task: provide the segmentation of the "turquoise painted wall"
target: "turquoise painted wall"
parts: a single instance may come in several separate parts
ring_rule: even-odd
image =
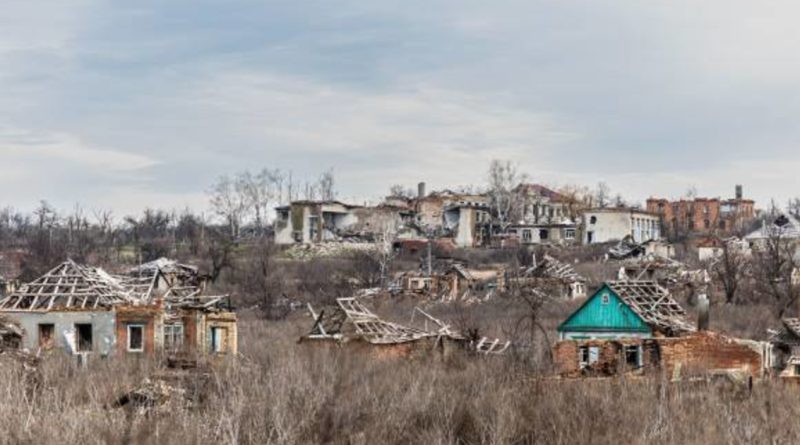
[[[652,334],[651,328],[612,291],[608,286],[604,285],[588,299],[586,303],[568,318],[558,329],[560,333],[575,332],[608,332],[621,333],[628,332],[638,334]]]

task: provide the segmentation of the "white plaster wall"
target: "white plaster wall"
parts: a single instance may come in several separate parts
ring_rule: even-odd
[[[631,234],[631,220],[629,212],[587,212],[584,216],[584,223],[586,228],[584,235],[584,243],[589,245],[589,231],[594,233],[591,243],[601,243],[613,241],[618,241]],[[597,218],[595,225],[590,223],[592,216]]]
[[[473,247],[473,234],[475,221],[474,220],[474,210],[469,208],[462,208],[459,213],[459,219],[458,228],[455,241],[459,247]]]
[[[103,356],[109,355],[114,351],[115,339],[115,315],[113,311],[80,312],[76,311],[43,313],[37,312],[4,312],[3,314],[20,324],[24,330],[23,341],[23,347],[32,351],[37,350],[39,345],[39,324],[55,324],[55,341],[56,347],[61,348],[72,354],[76,339],[75,324],[93,324],[93,353]]]

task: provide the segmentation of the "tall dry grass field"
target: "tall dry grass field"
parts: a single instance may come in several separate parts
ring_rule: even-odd
[[[147,411],[111,407],[117,396],[158,371],[152,363],[120,360],[94,362],[83,370],[64,358],[53,357],[45,361],[37,378],[26,377],[18,366],[0,365],[0,444],[64,444],[122,443],[169,444],[202,443],[285,444],[583,444],[709,444],[800,443],[800,390],[775,383],[760,383],[749,393],[711,385],[686,386],[665,384],[658,380],[630,380],[558,381],[537,376],[509,358],[454,357],[448,359],[376,360],[341,349],[322,349],[295,343],[304,326],[293,322],[267,323],[253,320],[241,322],[242,360],[222,367],[207,377],[195,377],[188,393],[162,407]]]

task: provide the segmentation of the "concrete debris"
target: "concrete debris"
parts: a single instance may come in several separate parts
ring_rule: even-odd
[[[618,242],[618,244],[610,248],[608,252],[609,257],[613,259],[624,259],[637,257],[645,253],[645,248],[640,244],[635,242],[629,235]]]
[[[380,251],[384,246],[379,243],[355,242],[337,241],[326,242],[314,244],[295,244],[288,248],[284,253],[285,256],[292,259],[305,260],[314,258],[335,257],[349,256],[355,253],[363,252],[372,253]]]

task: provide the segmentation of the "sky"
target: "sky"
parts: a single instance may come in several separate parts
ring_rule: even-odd
[[[206,191],[219,175],[276,167],[308,181],[332,167],[340,198],[357,203],[382,197],[392,184],[428,183],[428,189],[484,184],[491,159],[511,160],[535,182],[552,185],[579,184],[593,187],[601,180],[633,202],[642,202],[649,196],[679,197],[692,187],[702,196],[732,197],[737,182],[764,207],[772,197],[780,203],[800,194],[800,81],[800,28],[796,24],[800,3],[789,1],[760,2],[729,0],[651,2],[645,1],[349,1],[192,1],[5,0],[0,23],[0,205],[30,210],[43,198],[59,208],[111,209],[121,216],[147,207],[208,209]]]

